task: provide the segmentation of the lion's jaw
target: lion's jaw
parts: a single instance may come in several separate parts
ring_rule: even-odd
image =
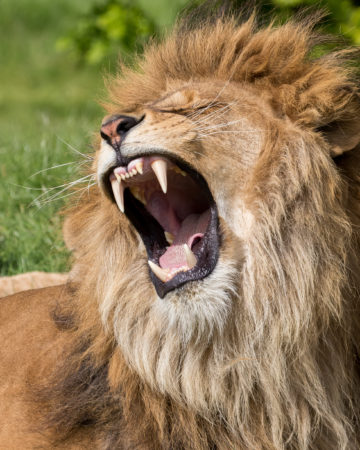
[[[188,112],[180,114],[172,110],[184,108],[180,100],[196,94],[187,87],[166,96],[161,100],[137,113],[143,119],[127,135],[118,152],[103,139],[98,153],[97,164],[97,176],[101,189],[119,208],[119,214],[128,218],[127,224],[143,241],[146,248],[138,258],[143,261],[146,254],[149,261],[151,278],[158,294],[169,303],[179,299],[183,302],[190,290],[192,299],[196,298],[196,290],[203,290],[202,286],[214,269],[224,261],[239,265],[241,258],[244,234],[251,225],[250,213],[246,214],[246,225],[237,219],[237,212],[240,207],[245,211],[244,203],[238,194],[245,182],[251,166],[260,150],[261,130],[256,132],[250,121],[238,115],[232,108],[234,102],[227,99],[215,101],[218,90],[213,92],[210,99],[202,99],[198,94],[194,102],[200,110],[188,108]],[[167,176],[165,191],[158,173],[155,177],[155,163],[165,164]],[[171,110],[167,110],[169,98],[176,97],[177,103],[171,102]],[[221,154],[221,158],[214,158],[214,147]],[[248,106],[245,99],[240,106],[246,110]],[[240,132],[242,136],[241,143],[237,140]],[[141,164],[141,173],[135,169]],[[228,134],[224,140],[224,128]]]

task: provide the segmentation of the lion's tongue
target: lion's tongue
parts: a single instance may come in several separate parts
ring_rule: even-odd
[[[208,223],[209,215],[206,210],[203,214],[191,214],[183,221],[172,245],[168,247],[165,253],[159,258],[159,264],[161,268],[173,269],[182,267],[186,268],[188,266],[184,246],[186,243],[190,249],[193,249],[193,245],[197,243],[203,236],[206,231]]]
[[[165,196],[154,196],[146,205],[147,210],[153,215],[166,231],[170,232],[175,236],[173,244],[169,246],[164,254],[160,257],[159,262],[160,267],[164,269],[171,269],[184,268],[188,267],[184,245],[187,244],[191,250],[203,236],[206,231],[210,217],[210,211],[208,210],[199,214],[194,213],[189,215],[182,221],[179,220],[172,205],[170,204]]]

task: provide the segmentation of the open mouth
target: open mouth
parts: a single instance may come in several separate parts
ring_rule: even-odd
[[[216,205],[205,180],[200,174],[181,162],[175,162],[161,156],[154,155],[133,159],[128,165],[114,168],[108,176],[109,188],[121,212],[125,213],[143,240],[147,253],[151,279],[159,296],[163,298],[168,292],[181,286],[190,281],[201,280],[210,274],[214,268],[218,259],[219,247],[218,217]]]

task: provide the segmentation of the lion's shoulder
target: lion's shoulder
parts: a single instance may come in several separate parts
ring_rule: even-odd
[[[37,342],[42,334],[54,333],[59,331],[51,317],[53,311],[59,302],[63,302],[68,295],[68,291],[64,285],[23,291],[0,299],[0,320],[2,325],[0,335],[1,339],[6,339],[13,343],[12,348],[15,342],[26,340],[29,343]],[[0,350],[3,357],[7,357],[7,349],[3,347]],[[13,354],[13,349],[9,349],[9,353]]]
[[[0,348],[0,391],[2,395],[2,400],[0,404],[0,441],[5,448],[33,448],[37,445],[47,445],[44,441],[39,442],[39,436],[29,430],[37,431],[34,423],[34,406],[31,400],[33,394],[30,390],[34,380],[38,381],[47,380],[69,340],[69,335],[66,331],[66,327],[59,326],[54,318],[58,306],[71,300],[71,292],[65,285],[26,291],[0,299],[0,321],[1,325],[0,338],[2,344]]]

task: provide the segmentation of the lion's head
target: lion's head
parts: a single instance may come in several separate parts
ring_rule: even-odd
[[[114,350],[144,389],[163,406],[156,409],[143,399],[144,408],[151,416],[160,443],[170,426],[165,399],[180,410],[195,418],[188,430],[185,418],[169,445],[173,449],[188,432],[195,448],[229,448],[314,448],[356,448],[354,433],[359,398],[355,392],[358,315],[358,186],[357,182],[360,104],[357,87],[346,61],[348,53],[342,52],[315,58],[313,48],[321,41],[311,33],[311,22],[256,29],[253,18],[240,25],[232,18],[221,18],[211,23],[206,21],[194,28],[180,26],[162,44],[149,46],[136,69],[127,68],[110,83],[111,101],[101,128],[101,140],[94,164],[98,184],[74,211],[67,226],[75,253],[81,315],[96,330],[100,313],[103,339],[115,343]],[[126,390],[122,377],[124,370],[110,363],[110,385]]]

